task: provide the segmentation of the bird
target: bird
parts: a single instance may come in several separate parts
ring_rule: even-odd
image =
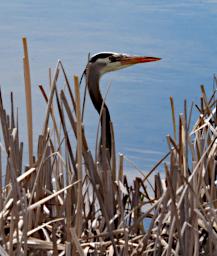
[[[91,56],[89,59],[85,69],[84,74],[86,78],[86,84],[88,88],[89,94],[92,102],[99,115],[102,113],[100,123],[101,121],[101,130],[105,119],[105,129],[106,131],[105,146],[108,150],[111,157],[112,144],[111,125],[111,120],[110,113],[108,107],[104,101],[100,89],[100,80],[102,76],[106,73],[126,68],[136,64],[158,61],[162,59],[157,57],[139,56],[131,55],[123,53],[109,52],[100,52]],[[102,147],[102,137],[100,143]],[[102,130],[100,135],[102,136]],[[103,119],[103,114],[105,116]]]

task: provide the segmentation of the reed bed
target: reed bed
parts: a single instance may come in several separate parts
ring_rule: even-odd
[[[37,151],[32,142],[33,133],[31,104],[30,71],[26,42],[24,38],[24,69],[26,88],[28,131],[28,155],[29,163],[24,166],[23,161],[23,144],[19,139],[20,127],[18,117],[14,110],[13,92],[11,96],[11,110],[5,110],[2,95],[0,93],[0,118],[3,138],[0,155],[0,255],[137,255],[190,255],[217,255],[217,220],[216,216],[217,190],[216,172],[217,168],[216,141],[217,135],[216,88],[209,99],[202,85],[200,106],[191,106],[189,113],[185,101],[184,110],[176,119],[173,97],[170,98],[174,135],[167,135],[168,151],[149,172],[138,175],[133,181],[129,181],[124,170],[125,155],[119,155],[117,160],[115,150],[111,153],[111,160],[108,160],[106,149],[101,148],[101,157],[97,159],[97,153],[90,151],[83,123],[78,78],[74,76],[73,87],[70,83],[61,61],[58,61],[56,68],[51,77],[49,87],[40,86],[42,96],[47,104],[42,131],[34,131],[38,136]],[[196,109],[200,114],[192,129],[191,122],[192,111]],[[113,136],[113,148],[115,148],[115,141]],[[154,183],[149,180],[154,176]]]

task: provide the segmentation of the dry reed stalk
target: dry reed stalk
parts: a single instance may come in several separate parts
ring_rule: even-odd
[[[76,230],[73,228],[71,228],[71,236],[77,251],[79,255],[80,256],[84,256],[84,254],[78,239],[78,237],[76,233]]]
[[[53,123],[54,129],[57,137],[57,141],[60,146],[61,141],[60,140],[60,135],[58,130],[57,123],[55,116],[54,111],[52,104],[51,105],[51,116]],[[42,85],[39,85],[39,87],[46,102],[47,104],[48,102],[48,98],[46,93]],[[51,80],[51,77],[50,78]]]
[[[24,56],[23,60],[24,68],[25,88],[26,102],[26,111],[27,116],[28,140],[29,158],[29,165],[32,166],[33,162],[33,134],[32,115],[32,103],[31,86],[30,69],[28,53],[27,39],[24,36],[23,38],[23,44]]]
[[[30,211],[38,207],[48,201],[60,194],[64,192],[66,190],[70,188],[80,182],[79,180],[71,184],[56,192],[51,195],[48,196],[40,200],[35,203],[28,206],[27,210]]]
[[[202,96],[203,102],[206,108],[207,113],[210,114],[211,114],[211,110],[210,110],[207,98],[204,86],[202,84],[201,86]]]
[[[43,142],[43,144],[44,149],[41,155],[39,155],[40,158],[39,159],[36,174],[36,176],[34,180],[31,192],[30,200],[29,201],[29,205],[31,205],[33,200],[34,195],[35,197],[36,190],[39,186],[38,180],[39,180],[41,170],[43,166],[43,164],[45,160],[46,153],[48,145],[48,139],[45,143],[45,145]]]
[[[69,121],[74,132],[74,134],[77,140],[77,131],[76,122],[73,116],[72,111],[69,104],[64,92],[61,89],[60,96],[61,100],[68,116]],[[88,147],[86,139],[83,128],[82,126],[82,139],[83,147],[82,152],[84,155],[87,150],[88,152]]]
[[[50,115],[53,99],[53,97],[55,92],[57,79],[59,74],[59,69],[60,61],[58,61],[54,74],[54,75],[51,85],[50,93],[48,101],[46,114],[44,122],[43,130],[42,131],[42,135],[45,136],[46,136],[48,125],[49,117],[49,113]]]
[[[115,140],[114,130],[112,122],[110,122],[111,138],[111,144],[112,148],[111,153],[111,166],[112,180],[113,182],[116,181],[116,154],[115,147],[116,149]]]
[[[60,100],[60,96],[59,96],[56,91],[56,98],[57,104],[59,115],[61,122],[61,126],[62,126],[65,139],[67,146],[67,151],[68,151],[71,162],[72,163],[76,178],[78,177],[78,173],[77,169],[76,162],[72,148],[71,144],[67,130],[66,121],[64,117],[63,107],[62,106]]]
[[[123,164],[124,158],[123,154],[120,154],[119,157],[119,169],[118,176],[118,180],[123,182]]]
[[[74,76],[75,95],[76,97],[76,108],[77,128],[77,154],[77,164],[78,176],[78,180],[82,181],[83,180],[82,169],[82,126],[81,121],[80,102],[80,94],[78,78],[77,76]],[[80,182],[78,183],[77,192],[77,205],[76,224],[76,228],[77,236],[79,237],[81,236],[82,226],[82,206],[83,202],[82,195],[82,183]]]
[[[67,194],[66,197],[65,201],[66,207],[65,205],[66,211],[65,209],[66,221],[66,243],[66,254],[70,255],[71,252],[72,254],[72,243],[71,230],[71,225],[73,222],[73,208],[72,197],[73,193],[71,189],[69,189]],[[68,182],[67,180],[67,184],[69,184],[71,179]]]
[[[173,127],[174,135],[174,140],[176,143],[177,138],[176,137],[176,125],[175,110],[173,97],[170,97],[171,110],[172,114]]]

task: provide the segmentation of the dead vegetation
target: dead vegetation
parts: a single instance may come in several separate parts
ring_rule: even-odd
[[[32,126],[31,93],[27,46],[24,38],[24,64],[27,106],[29,162],[28,167],[23,168],[23,144],[19,138],[19,133],[22,128],[14,110],[13,95],[11,93],[11,111],[5,110],[1,94],[0,101],[0,117],[3,139],[0,157],[0,223],[0,255],[136,255],[195,255],[217,255],[217,223],[216,212],[217,192],[216,169],[217,157],[216,152],[217,120],[215,88],[211,97],[207,97],[204,87],[201,85],[201,105],[196,107],[199,112],[199,117],[192,130],[190,126],[193,104],[188,115],[186,101],[183,112],[176,121],[173,99],[171,98],[172,117],[174,134],[166,136],[169,150],[161,160],[147,173],[130,181],[124,173],[124,156],[120,155],[117,160],[114,149],[111,155],[111,161],[108,160],[106,148],[102,148],[100,159],[94,159],[95,155],[89,149],[87,139],[82,121],[82,114],[78,78],[74,77],[74,90],[71,85],[60,60],[53,74],[48,92],[44,87],[40,86],[47,108],[43,122],[43,128],[38,137],[37,154],[33,157]],[[61,74],[65,89],[59,89],[59,78]],[[154,184],[149,183],[149,178],[154,175]],[[162,170],[161,174],[157,171],[160,165]],[[3,147],[7,154],[2,154]],[[163,173],[164,180],[160,178]],[[114,135],[113,146],[115,146]]]

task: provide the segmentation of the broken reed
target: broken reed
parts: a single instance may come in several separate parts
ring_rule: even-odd
[[[37,154],[33,157],[28,167],[23,168],[23,144],[19,138],[19,122],[18,117],[14,112],[13,94],[11,94],[11,114],[5,108],[0,94],[0,117],[3,139],[3,145],[0,152],[0,255],[168,255],[217,255],[217,231],[216,204],[217,200],[216,179],[216,127],[216,88],[209,99],[202,85],[201,105],[196,107],[199,112],[199,117],[191,131],[190,125],[192,106],[188,115],[186,101],[183,113],[176,119],[174,103],[170,97],[171,104],[174,136],[168,135],[167,139],[169,151],[165,155],[148,173],[141,175],[130,182],[124,172],[124,161],[128,160],[121,154],[117,166],[114,150],[110,164],[105,156],[96,161],[90,151],[82,122],[78,81],[75,76],[74,80],[75,94],[61,62],[59,61],[54,73],[49,92],[41,84],[40,89],[47,105],[43,129],[38,138]],[[60,76],[62,76],[64,89],[60,89]],[[158,173],[157,169],[162,168],[164,162],[164,172]],[[149,178],[154,175],[154,184],[150,183]],[[2,162],[6,162],[6,169],[2,169]],[[104,156],[108,153],[102,149]],[[1,153],[4,147],[5,154]]]

